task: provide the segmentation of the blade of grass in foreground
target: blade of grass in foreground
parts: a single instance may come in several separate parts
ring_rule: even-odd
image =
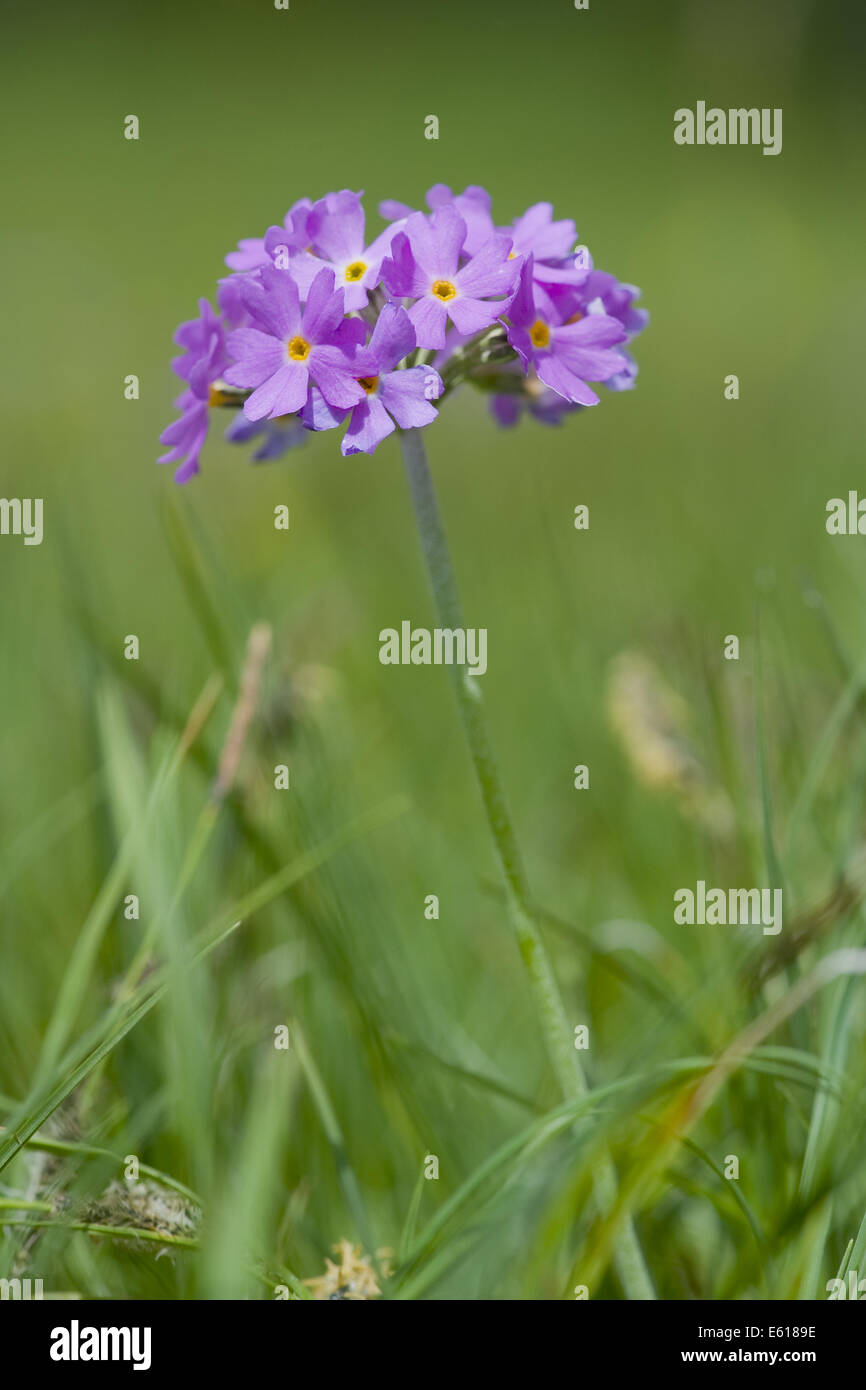
[[[828,719],[808,766],[789,818],[785,840],[785,851],[788,856],[794,852],[801,827],[806,823],[822,778],[826,770],[836,743],[848,721],[857,708],[866,690],[866,661],[853,672]]]
[[[639,1210],[683,1138],[706,1111],[726,1083],[764,1039],[799,1010],[820,990],[845,975],[866,975],[866,949],[845,948],[824,957],[808,975],[800,979],[782,996],[738,1033],[702,1079],[683,1088],[659,1120],[658,1138],[641,1145],[643,1151],[624,1178],[616,1205],[600,1223],[579,1266],[581,1283],[597,1286],[611,1258],[618,1226],[627,1215]],[[578,1282],[575,1267],[568,1285]]]
[[[358,1180],[350,1162],[343,1134],[337,1116],[321,1075],[314,1061],[298,1023],[294,1019],[290,1025],[290,1035],[321,1123],[332,1152],[337,1169],[340,1183],[347,1205],[353,1216],[363,1245],[375,1263],[375,1244]]]
[[[822,1087],[814,1094],[809,1132],[800,1175],[800,1193],[805,1198],[811,1197],[817,1186],[820,1169],[831,1146],[841,1107],[841,1098]],[[828,1067],[843,1072],[855,1018],[853,1005],[855,1001],[858,981],[850,978],[840,982],[835,988],[824,1017],[822,1055]]]
[[[10,1126],[7,1137],[0,1142],[0,1172],[5,1167],[52,1113],[67,1097],[161,999],[169,986],[167,978],[154,989],[148,988],[142,991],[145,996],[138,1004],[127,1010],[122,1020],[107,1032],[107,1036],[66,1073],[43,1100],[38,1101],[22,1118]],[[193,968],[242,924],[238,920],[222,932],[194,956],[187,968]]]
[[[866,1214],[865,1212],[859,1229],[853,1243],[846,1267],[846,1274],[848,1268],[855,1268],[861,1270],[866,1259]]]
[[[785,886],[782,868],[776,848],[770,774],[764,708],[764,691],[763,660],[759,618],[756,622],[756,678],[755,701],[756,741],[762,820],[765,865],[771,888],[784,890]]]
[[[415,1274],[420,1260],[429,1261],[440,1237],[448,1226],[486,1185],[495,1180],[498,1190],[509,1178],[520,1162],[574,1126],[575,1121],[597,1109],[606,1101],[634,1090],[669,1082],[672,1077],[708,1070],[712,1065],[711,1058],[695,1058],[672,1063],[663,1063],[651,1071],[615,1081],[560,1104],[510,1138],[478,1166],[434,1215],[406,1251],[404,1261],[387,1287],[389,1295],[407,1299],[414,1297],[430,1282],[428,1264]]]
[[[571,1127],[576,1116],[601,1108],[614,1096],[625,1095],[641,1086],[669,1088],[670,1082],[680,1077],[712,1072],[716,1059],[699,1056],[661,1063],[656,1068],[595,1090],[581,1100],[575,1112],[575,1102],[557,1107],[507,1141],[477,1168],[428,1223],[418,1238],[403,1242],[399,1267],[387,1291],[390,1296],[408,1299],[416,1296],[443,1275],[460,1257],[456,1244],[451,1255],[455,1232],[449,1231],[446,1250],[440,1250],[437,1244],[445,1229],[460,1216],[472,1198],[474,1203],[464,1219],[474,1224],[479,1218],[479,1204],[486,1201],[482,1194],[494,1181],[496,1193],[515,1176],[521,1164],[539,1152],[546,1144]],[[743,1068],[770,1071],[773,1075],[772,1049],[756,1048],[753,1055],[743,1059]],[[596,1153],[605,1146],[604,1136],[595,1136],[586,1149],[583,1163],[593,1165]],[[801,1083],[815,1085],[820,1076],[820,1070],[804,1066],[798,1076]],[[740,1204],[760,1246],[761,1240],[757,1219]],[[694,1145],[694,1150],[717,1171],[707,1156]]]
[[[100,1158],[112,1160],[119,1172],[123,1168],[125,1159],[111,1150],[77,1141],[68,1141],[55,1139],[35,1133],[24,1146],[35,1151],[63,1157]],[[197,1206],[201,1206],[201,1199],[193,1190],[167,1173],[139,1161],[138,1170],[142,1178],[151,1180],[178,1193]],[[5,1126],[0,1126],[0,1135],[6,1132]]]
[[[214,934],[226,931],[234,919],[245,920],[268,905],[283,892],[314,872],[354,840],[405,813],[408,803],[405,797],[396,796],[351,821],[323,842],[304,852],[241,898],[206,927],[200,936],[196,949],[202,950]],[[130,1002],[141,997],[142,988],[125,996],[121,988],[118,999],[110,1008],[99,1025],[87,1033],[73,1053],[63,1059],[63,1065],[72,1065],[75,1057],[81,1056],[81,1049],[96,1045],[104,1030],[123,1015]],[[166,972],[164,967],[149,977],[148,989],[161,980]]]
[[[177,740],[163,760],[147,795],[141,820],[132,824],[123,838],[110,870],[77,938],[71,957],[63,977],[31,1085],[28,1100],[40,1092],[61,1057],[88,991],[98,951],[121,893],[126,876],[140,841],[154,821],[162,799],[179,770],[185,750],[183,740]],[[109,757],[123,758],[123,766],[131,778],[134,770],[129,766],[119,732],[123,719],[116,692],[106,685],[100,695],[99,714]]]
[[[0,1171],[80,1082],[90,1073],[159,1001],[169,984],[164,970],[156,976],[158,983],[149,982],[140,988],[128,1004],[116,1003],[107,1013],[100,1026],[89,1033],[68,1059],[64,1058],[65,1075],[43,1099],[29,1099],[10,1120],[8,1136],[0,1143]],[[219,946],[251,914],[265,906],[282,891],[320,866],[335,853],[363,833],[406,811],[406,799],[399,795],[351,822],[320,845],[306,851],[235,904],[232,912],[240,919],[219,928],[195,952],[189,964],[194,965]]]
[[[18,1227],[60,1229],[80,1232],[104,1238],[111,1238],[121,1240],[144,1241],[168,1247],[176,1247],[194,1250],[199,1249],[199,1242],[196,1238],[184,1237],[170,1233],[142,1228],[115,1226],[56,1218],[51,1220],[31,1220],[10,1218],[3,1220],[3,1225]],[[17,1203],[19,1207],[28,1205]]]
[[[224,1175],[220,1201],[205,1233],[203,1253],[204,1297],[211,1299],[230,1299],[250,1296],[252,1289],[246,1263],[255,1257],[273,1229],[278,1198],[280,1150],[288,1120],[288,1099],[294,1059],[290,1053],[278,1052],[271,1047],[271,1055],[265,1059],[256,1079],[237,1156],[229,1173]]]

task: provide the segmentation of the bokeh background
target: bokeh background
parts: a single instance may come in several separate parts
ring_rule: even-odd
[[[191,934],[298,853],[367,814],[382,815],[293,892],[276,896],[111,1054],[62,1125],[161,1167],[213,1198],[211,1257],[158,1262],[79,1234],[44,1237],[54,1287],[164,1298],[245,1291],[235,1223],[253,1211],[273,1260],[315,1275],[332,1240],[362,1237],[302,1067],[290,1058],[261,1201],[231,1187],[269,1094],[263,1076],[274,1024],[297,1018],[330,1095],[377,1245],[397,1246],[426,1152],[439,1155],[442,1177],[420,1193],[422,1220],[502,1141],[557,1098],[497,891],[493,859],[445,671],[381,667],[377,632],[404,619],[434,625],[396,442],[347,461],[327,434],[277,464],[254,466],[213,429],[200,476],[181,491],[156,463],[159,433],[173,416],[172,331],[213,288],[238,238],[262,234],[299,196],[363,187],[371,226],[385,196],[421,205],[431,183],[487,185],[500,223],[542,198],[574,219],[598,266],[640,286],[652,323],[637,345],[638,386],[553,430],[529,423],[498,432],[481,396],[464,389],[426,435],[470,624],[490,632],[485,692],[513,811],[571,1016],[592,1022],[591,1076],[610,1081],[646,1059],[702,1050],[666,1005],[700,1013],[704,1049],[721,1047],[760,1005],[739,986],[734,943],[672,925],[672,891],[702,877],[742,886],[766,881],[778,854],[792,916],[824,901],[860,849],[864,752],[855,690],[790,845],[789,815],[864,645],[865,541],[826,535],[825,505],[863,480],[863,9],[831,0],[597,1],[580,13],[566,0],[432,5],[225,1],[10,8],[3,18],[3,496],[45,498],[45,543],[0,538],[2,705],[0,1088],[10,1105],[28,1095],[40,1046],[79,933],[127,827],[141,818],[149,778],[212,676],[224,681],[213,711],[123,880],[150,914],[169,900],[216,765],[252,623],[273,626],[265,693],[231,800],[183,897],[177,930]],[[862,1110],[841,1103],[805,1191],[800,1180],[814,1097],[792,1081],[754,1077],[712,1109],[700,1142],[717,1160],[734,1151],[773,1254],[760,1268],[743,1214],[694,1155],[681,1155],[640,1225],[659,1287],[669,1297],[816,1296],[866,1208],[866,1176],[855,1160]],[[592,1216],[565,1149],[508,1188],[506,1216],[486,1217],[419,1297],[560,1297]],[[691,711],[681,734],[736,819],[720,840],[679,797],[646,786],[610,720],[611,662],[636,651]],[[784,149],[676,147],[672,112],[697,103],[784,108]],[[99,943],[73,1034],[98,1020],[140,939],[118,906]],[[822,1055],[839,993],[774,1041]],[[852,991],[840,1068],[861,1095],[864,1006]],[[605,952],[655,976],[656,999],[604,968]],[[857,908],[831,927],[849,945],[863,935]],[[273,764],[291,766],[291,791],[271,791]],[[574,764],[590,765],[590,791],[572,790]],[[124,635],[140,637],[140,662],[122,660]],[[575,504],[590,505],[590,531],[573,530]],[[271,524],[278,503],[292,508],[288,535]],[[440,895],[440,921],[424,921],[427,893]],[[740,636],[740,662],[721,659],[730,633]],[[140,140],[122,138],[128,113],[140,117]],[[126,374],[140,376],[140,400],[124,399]],[[740,400],[723,398],[726,374],[739,375]],[[429,113],[439,116],[439,141],[423,138]],[[827,1242],[799,1248],[806,1227]]]

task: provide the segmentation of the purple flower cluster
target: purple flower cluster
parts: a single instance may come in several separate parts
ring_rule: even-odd
[[[495,420],[510,427],[527,411],[541,422],[559,424],[564,414],[599,402],[589,382],[620,390],[633,387],[638,367],[622,346],[644,328],[648,314],[633,305],[640,291],[595,268],[586,248],[577,246],[573,220],[554,220],[551,204],[537,203],[507,227],[494,225],[488,192],[474,185],[458,195],[438,184],[427,192],[428,213],[391,201],[379,206],[387,227],[369,242],[360,194],[344,190],[314,202],[302,198],[261,238],[244,239],[225,259],[231,273],[217,283],[217,311],[201,299],[198,318],[180,325],[174,339],[183,352],[171,365],[185,387],[175,403],[181,414],[160,436],[169,451],[159,461],[176,464],[175,480],[185,482],[197,473],[213,407],[243,407],[225,437],[235,443],[255,442],[254,461],[273,460],[317,431],[344,425],[342,454],[370,453],[392,431],[424,427],[437,417],[435,402],[466,381],[489,394]]]

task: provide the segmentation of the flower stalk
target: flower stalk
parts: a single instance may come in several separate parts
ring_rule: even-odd
[[[576,1049],[572,1045],[567,1017],[550,960],[535,919],[529,887],[501,781],[478,684],[465,667],[455,665],[450,668],[463,726],[476,774],[488,825],[504,882],[508,914],[528,978],[535,1009],[551,1065],[564,1099],[580,1096],[588,1089]],[[441,627],[452,629],[464,628],[461,605],[443,522],[420,430],[399,431],[403,459],[430,584]],[[628,1299],[651,1300],[655,1292],[631,1221],[623,1226],[615,1257],[616,1269]],[[596,1198],[603,1213],[609,1212],[616,1198],[617,1176],[611,1159],[604,1154],[595,1181]]]

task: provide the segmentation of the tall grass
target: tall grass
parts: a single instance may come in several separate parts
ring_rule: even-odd
[[[353,745],[346,696],[324,670],[284,672],[260,642],[254,705],[237,714],[249,685],[251,617],[232,622],[227,580],[176,512],[169,529],[192,616],[211,608],[198,691],[172,706],[160,698],[144,663],[127,662],[100,635],[97,616],[79,606],[76,619],[90,678],[95,773],[6,845],[0,872],[20,903],[40,858],[72,836],[103,879],[54,970],[54,999],[43,1019],[21,942],[1,985],[6,1052],[0,1157],[3,1187],[2,1274],[42,1277],[47,1290],[87,1297],[306,1297],[333,1244],[346,1237],[370,1256],[384,1297],[532,1298],[623,1295],[611,1261],[623,1231],[634,1226],[661,1297],[814,1298],[860,1255],[866,1194],[861,1152],[864,1066],[861,676],[856,671],[813,699],[795,738],[779,743],[783,671],[767,621],[752,693],[694,669],[682,672],[693,701],[644,709],[679,758],[663,791],[621,755],[621,769],[658,881],[675,887],[699,875],[735,884],[789,882],[783,934],[674,927],[671,912],[632,889],[631,925],[592,917],[587,896],[574,916],[569,894],[532,903],[574,1020],[592,1025],[585,1090],[561,1101],[525,997],[518,953],[501,934],[501,897],[481,853],[469,872],[457,845],[418,874],[426,811],[409,785],[368,797],[341,771]],[[674,772],[695,764],[738,811],[731,824],[700,823]],[[291,789],[274,791],[273,765],[291,762]],[[600,1163],[616,1176],[607,1202],[597,1203]],[[423,889],[439,893],[442,919],[426,921]],[[139,897],[139,920],[123,916],[129,893]],[[730,1154],[739,1157],[739,1179],[725,1174]],[[653,833],[661,815],[671,838]]]

